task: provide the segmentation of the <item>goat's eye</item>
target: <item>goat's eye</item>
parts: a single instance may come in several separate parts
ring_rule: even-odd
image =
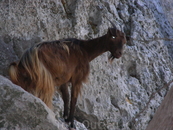
[[[114,39],[117,37],[113,36],[111,37]]]

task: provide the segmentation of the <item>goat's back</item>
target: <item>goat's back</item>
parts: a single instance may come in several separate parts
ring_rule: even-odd
[[[85,51],[80,45],[80,40],[74,39],[67,39],[63,40],[48,42],[44,42],[37,45],[38,49],[38,55],[40,60],[50,72],[55,81],[58,87],[59,86],[71,80],[72,77],[77,77],[81,79],[81,80],[85,80],[85,79],[89,72],[89,61],[87,55]]]

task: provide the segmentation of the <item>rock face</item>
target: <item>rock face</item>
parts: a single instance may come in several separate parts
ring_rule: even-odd
[[[56,120],[55,115],[41,100],[26,92],[22,89],[20,87],[16,86],[13,84],[7,79],[1,76],[0,77],[0,129],[3,130],[41,130],[39,129],[46,130],[67,130],[67,129],[64,124],[60,121]]]
[[[137,116],[144,108],[147,104],[151,95],[168,82],[173,79],[172,72],[173,47],[172,43],[173,33],[173,25],[172,21],[173,15],[171,6],[173,3],[168,0],[115,0],[96,0],[98,1],[88,0],[83,1],[81,0],[44,0],[40,1],[32,0],[12,0],[8,1],[0,1],[0,44],[3,46],[0,46],[0,74],[8,77],[7,72],[8,63],[18,60],[26,48],[37,42],[48,40],[53,40],[71,37],[82,39],[88,39],[103,36],[111,25],[107,19],[109,19],[115,23],[118,29],[123,30],[131,39],[127,44],[124,51],[124,55],[119,59],[115,59],[111,65],[108,61],[108,53],[105,53],[91,62],[91,70],[88,84],[84,84],[82,91],[82,96],[79,98],[76,113],[76,119],[85,125],[88,129],[95,130],[144,130],[147,126],[164,97],[168,89],[164,89],[160,92],[155,94],[148,107],[138,116]],[[27,96],[30,99],[22,98],[20,99],[33,101],[33,106],[42,110],[45,114],[41,115],[39,121],[43,123],[46,117],[50,114],[42,103],[37,103],[38,99],[32,100]],[[58,118],[62,115],[63,103],[59,95],[54,98],[55,112]],[[29,118],[30,112],[21,109],[26,108],[21,101],[17,103],[21,107],[20,111],[26,115],[21,118]],[[39,113],[37,110],[31,109],[31,113]],[[18,126],[9,123],[11,127],[17,128]],[[16,105],[11,103],[13,108],[16,112]],[[14,97],[13,93],[8,93],[9,97]],[[3,103],[3,108],[9,106]],[[4,119],[4,113],[1,113]],[[1,121],[3,125],[5,128],[5,124]],[[23,91],[18,94],[22,95]],[[5,93],[5,87],[1,87],[3,88]],[[52,126],[56,128],[56,124]],[[29,95],[25,93],[24,95]]]

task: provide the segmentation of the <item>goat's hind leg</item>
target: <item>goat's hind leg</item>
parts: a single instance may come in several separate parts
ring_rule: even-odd
[[[68,87],[68,83],[64,84],[60,86],[60,90],[62,94],[62,98],[64,102],[64,114],[63,115],[64,119],[67,119],[68,117],[69,101],[69,94]]]
[[[77,85],[72,84],[71,96],[70,109],[70,113],[68,119],[64,120],[67,122],[70,122],[70,124],[71,122],[70,127],[75,129],[74,120],[74,116],[77,99],[81,88],[81,83],[79,84],[75,84]]]

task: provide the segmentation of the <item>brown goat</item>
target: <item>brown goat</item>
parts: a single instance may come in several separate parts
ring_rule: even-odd
[[[89,71],[89,62],[106,51],[110,51],[111,54],[109,58],[111,61],[115,58],[119,58],[122,56],[123,46],[126,42],[126,38],[125,34],[118,30],[117,30],[115,26],[113,28],[109,28],[107,34],[101,37],[95,39],[89,40],[67,39],[55,41],[45,42],[40,43],[33,46],[26,51],[23,55],[18,63],[11,63],[9,70],[9,74],[12,82],[20,86],[27,91],[38,97],[45,102],[46,105],[51,108],[52,106],[52,99],[55,90],[55,86],[59,86],[59,90],[61,91],[64,104],[64,117],[66,122],[70,122],[73,129],[74,125],[74,114],[76,102],[82,86],[82,83],[86,81],[88,77]],[[69,101],[68,83],[72,83],[71,94],[70,113],[68,113]]]

